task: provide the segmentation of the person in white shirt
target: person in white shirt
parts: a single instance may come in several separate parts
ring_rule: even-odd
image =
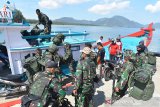
[[[120,52],[122,52],[122,43],[120,38],[118,38],[120,37],[116,38],[116,43],[118,46],[119,53]]]
[[[97,42],[103,43],[103,36],[100,36],[100,39],[96,42],[99,43]]]

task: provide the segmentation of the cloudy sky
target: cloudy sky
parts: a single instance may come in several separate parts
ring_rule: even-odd
[[[34,11],[38,8],[44,13],[48,15],[51,19],[55,19],[63,17],[72,17],[78,19],[97,20],[98,18],[102,18],[106,17],[109,18],[116,15],[120,15],[143,24],[147,24],[151,22],[160,22],[160,0],[10,0],[11,3],[14,3],[17,9],[21,10],[26,18],[34,19],[38,19]],[[3,7],[5,0],[0,0],[1,7]]]

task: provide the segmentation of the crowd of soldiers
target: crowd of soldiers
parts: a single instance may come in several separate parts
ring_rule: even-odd
[[[53,44],[49,46],[49,47],[43,54],[41,49],[37,49],[34,57],[27,58],[24,62],[24,67],[26,70],[30,84],[29,94],[22,98],[22,107],[48,107],[51,103],[53,107],[69,107],[73,106],[65,98],[66,92],[66,88],[73,86],[74,88],[72,93],[75,98],[75,107],[93,107],[94,103],[93,99],[95,90],[94,82],[100,82],[105,75],[103,74],[110,71],[104,71],[104,65],[108,62],[104,60],[105,54],[105,50],[101,42],[97,42],[97,46],[98,52],[96,53],[92,51],[92,46],[90,43],[86,43],[81,53],[78,63],[76,64],[73,58],[72,50],[71,49],[71,45],[67,43],[63,43],[65,35],[59,34],[53,38]],[[113,78],[116,85],[113,84],[112,103],[125,95],[127,90],[131,90],[132,86],[134,90],[129,92],[131,96],[138,99],[147,100],[151,98],[153,93],[154,89],[150,89],[150,94],[147,93],[150,88],[143,88],[143,90],[139,89],[135,84],[139,82],[137,82],[139,79],[142,83],[146,83],[150,85],[154,86],[152,79],[148,77],[148,75],[152,75],[150,77],[156,72],[156,62],[155,53],[148,52],[147,48],[144,46],[144,42],[140,42],[140,43],[137,47],[137,54],[130,50],[124,50],[124,60],[121,55],[121,60],[123,60],[123,64],[119,68],[120,74],[119,72],[118,78]],[[51,22],[48,17],[37,9],[36,12],[38,16],[39,20],[39,24],[44,24],[44,31],[47,35],[51,33]],[[65,55],[61,57],[58,53],[58,47],[62,42],[65,50]],[[63,65],[67,65],[72,75],[64,75],[61,69]],[[117,55],[113,54],[114,55],[110,54],[111,61],[115,61]],[[110,46],[115,44],[113,40],[111,44],[108,48],[112,47],[116,48],[115,46]],[[116,65],[119,62],[112,62]],[[122,47],[118,50],[122,51]],[[131,81],[137,80],[135,83]],[[145,72],[139,72],[143,70]],[[137,97],[135,93],[138,93]],[[117,41],[120,42],[119,38]],[[137,77],[135,80],[134,76]],[[117,75],[116,73],[113,75]],[[69,79],[69,81],[65,80]]]
[[[89,43],[86,44],[84,48],[81,52],[82,52],[76,68],[74,66],[74,62],[70,44],[64,42],[65,54],[63,57],[58,54],[58,49],[57,45],[53,44],[42,54],[42,53],[41,49],[37,49],[34,58],[39,61],[38,62],[41,66],[42,67],[37,66],[38,69],[32,70],[30,65],[24,67],[29,71],[30,76],[31,86],[29,93],[27,97],[31,98],[33,97],[32,101],[33,99],[32,105],[33,103],[34,105],[37,98],[38,97],[34,98],[33,95],[37,95],[38,96],[43,97],[43,99],[39,100],[38,99],[40,107],[42,106],[47,107],[50,103],[51,99],[58,99],[58,101],[63,101],[64,98],[66,94],[65,89],[71,86],[75,86],[72,94],[75,96],[75,106],[78,107],[90,107],[94,106],[94,104],[93,99],[95,90],[94,83],[95,82],[99,82],[104,77],[104,73],[102,69],[102,65],[105,64],[104,56],[105,52],[103,46],[99,41],[97,44],[98,52],[96,55],[92,50],[92,45]],[[137,47],[137,54],[133,53],[133,51],[129,50],[125,50],[124,53],[124,62],[120,69],[120,73],[119,77],[116,82],[116,84],[113,88],[112,99],[114,101],[122,97],[126,94],[127,89],[130,88],[128,84],[129,84],[129,80],[134,71],[138,69],[144,69],[152,72],[148,72],[152,75],[155,73],[156,69],[156,61],[155,56],[153,53],[146,51],[146,47],[142,44],[140,43]],[[62,74],[60,66],[64,64],[67,64],[71,73],[72,74],[68,77],[71,81],[67,83],[63,81],[67,78]],[[56,107],[60,106],[60,104],[59,103],[55,103]],[[152,56],[152,59],[149,58],[149,56]],[[24,107],[27,107],[25,102]],[[40,72],[38,71],[42,71],[45,70],[44,72]],[[44,94],[44,93],[45,91],[48,91]],[[27,99],[25,95],[25,100]],[[46,96],[50,96],[49,98]],[[100,65],[101,67],[98,66]]]

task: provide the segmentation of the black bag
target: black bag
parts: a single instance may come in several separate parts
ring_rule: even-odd
[[[30,95],[23,96],[21,99],[21,107],[30,107],[31,102],[34,101],[32,102],[37,102],[37,104],[40,100],[40,97],[38,97],[34,95],[28,94]],[[36,105],[35,104],[35,106],[36,106]]]

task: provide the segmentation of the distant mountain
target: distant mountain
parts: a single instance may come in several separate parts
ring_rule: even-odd
[[[64,18],[57,19],[52,22],[55,23],[63,23],[68,24],[66,23],[71,24],[80,24],[93,25],[93,21],[83,20],[77,20],[73,18],[69,17],[62,17]]]
[[[142,27],[143,25],[137,22],[132,21],[124,17],[120,16],[115,16],[111,18],[104,18],[96,20],[94,24],[98,25],[102,25],[112,27]]]
[[[101,18],[95,21],[83,20],[77,20],[73,18],[69,17],[65,17],[58,19],[54,20],[53,23],[58,23],[73,24],[88,25],[97,25],[101,26],[116,27],[142,27],[143,25],[137,22],[133,21],[130,20],[124,17],[120,16],[115,16],[111,18]]]

